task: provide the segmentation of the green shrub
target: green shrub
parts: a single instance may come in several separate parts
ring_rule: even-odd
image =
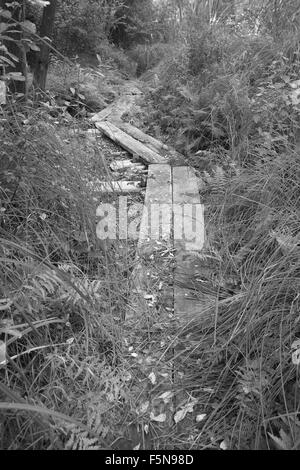
[[[117,20],[114,15],[115,10],[121,4],[120,0],[114,0],[110,2],[103,0],[98,1],[94,0],[89,0],[83,3],[79,0],[68,1],[60,2],[56,17],[55,26],[55,36],[54,41],[58,50],[68,55],[72,55],[84,52],[90,54],[96,53],[97,45],[108,38],[111,30]]]
[[[104,40],[97,44],[95,48],[95,52],[104,63],[110,64],[115,67],[129,75],[133,76],[136,72],[137,65],[131,56],[124,52],[122,49],[115,46],[107,41]]]
[[[96,236],[95,214],[99,199],[92,190],[90,184],[96,174],[100,179],[106,172],[98,145],[88,145],[78,134],[78,122],[59,112],[58,108],[49,98],[50,104],[35,109],[28,105],[22,112],[2,114],[1,137],[0,207],[1,249],[0,271],[2,282],[0,287],[1,309],[0,315],[1,351],[0,378],[0,416],[1,424],[0,445],[2,449],[53,449],[94,447],[103,448],[103,438],[109,435],[113,421],[111,392],[118,398],[118,390],[122,389],[123,400],[125,395],[124,374],[114,362],[118,355],[119,332],[112,314],[113,305],[118,297],[123,305],[127,287],[117,277],[118,266],[114,250],[105,250]],[[122,292],[111,289],[111,282],[123,285]],[[5,365],[3,347],[9,360]],[[55,118],[51,118],[51,108],[57,113]],[[75,433],[70,443],[66,437]],[[10,409],[4,407],[10,401]],[[123,263],[119,273],[125,269]]]
[[[292,149],[286,148],[286,155],[267,152],[262,162],[261,155],[257,153],[254,165],[221,183],[219,178],[212,179],[207,189],[209,204],[207,219],[214,228],[210,239],[216,266],[218,293],[218,303],[205,312],[206,323],[200,318],[195,318],[187,329],[187,349],[182,358],[190,384],[202,395],[208,386],[205,411],[209,417],[203,428],[197,434],[197,443],[204,446],[210,442],[217,444],[225,439],[229,449],[299,448],[300,427],[297,417],[299,405],[299,382],[296,349],[299,355],[299,296],[298,281],[300,269],[299,258],[299,213],[298,209],[300,168],[298,159]],[[213,291],[212,281],[203,277],[202,286],[198,286],[197,295],[201,297],[204,284]],[[190,343],[196,346],[191,355]]]
[[[151,45],[147,44],[139,44],[133,48],[128,51],[129,57],[137,63],[136,71],[138,77],[148,70],[154,67],[170,53],[170,46],[166,44],[162,43],[156,43]]]
[[[163,132],[173,138],[178,150],[188,155],[199,150],[204,150],[212,146],[221,147],[232,152],[233,158],[244,162],[252,159],[249,140],[259,142],[267,138],[272,148],[281,148],[286,139],[292,144],[299,120],[297,94],[298,87],[296,83],[299,70],[298,43],[294,37],[294,55],[286,42],[276,43],[270,36],[242,35],[234,32],[229,28],[217,26],[204,29],[199,33],[192,30],[186,46],[182,46],[176,50],[170,50],[170,55],[164,59],[157,70],[160,86],[150,97],[153,104],[153,112],[148,113],[152,120],[149,129],[159,120]]]
[[[200,29],[192,29],[188,37],[188,49],[189,65],[188,69],[191,75],[198,75],[205,70],[209,69],[213,65],[217,63],[220,64],[222,61],[232,34],[231,30],[227,30],[222,26],[214,25],[209,27],[203,24]]]

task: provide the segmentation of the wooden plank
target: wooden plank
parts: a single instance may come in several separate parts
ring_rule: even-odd
[[[166,261],[158,255],[158,259],[155,263],[150,257],[155,256],[164,247],[171,247],[172,243],[171,223],[172,221],[172,197],[171,174],[171,168],[168,164],[149,165],[149,170],[143,212],[140,227],[136,264],[131,276],[132,295],[128,303],[128,307],[126,315],[127,320],[149,311],[149,307],[144,297],[147,294],[153,292],[153,284],[158,277],[157,273],[161,268],[161,264]],[[165,204],[165,209],[169,209],[169,213],[165,210],[165,217],[159,216],[159,204]]]
[[[108,120],[121,130],[148,147],[155,152],[159,153],[164,152],[169,150],[169,147],[151,136],[146,134],[136,127],[126,122],[119,120],[113,120],[110,118]]]
[[[110,117],[117,120],[122,118],[123,115],[130,110],[130,108],[134,105],[135,99],[136,99],[134,95],[130,93],[131,94],[125,94],[98,113],[91,117],[91,121],[96,123],[104,120]]]
[[[96,127],[102,131],[106,136],[126,150],[133,155],[138,155],[141,159],[147,163],[166,163],[166,160],[160,155],[147,147],[143,144],[127,134],[118,128],[113,124],[107,121],[95,122]]]
[[[185,166],[183,167],[173,167],[173,190],[174,234],[175,245],[179,246],[183,249],[189,251],[201,251],[204,244],[204,208],[200,200],[198,185],[198,180],[193,169]]]
[[[136,193],[142,191],[142,188],[139,181],[108,181],[100,182],[98,181],[94,183],[92,181],[89,185],[93,191],[104,193],[120,193],[118,194]]]
[[[176,266],[174,272],[174,309],[176,318],[186,320],[197,314],[200,314],[204,307],[204,299],[198,298],[192,290],[193,284],[193,277],[199,268],[200,260],[199,255],[204,245],[204,209],[201,203],[199,193],[197,179],[193,170],[188,167],[175,167],[173,170],[173,210],[174,232],[174,247],[176,251]]]
[[[158,241],[166,240],[170,240],[171,234],[172,210],[172,197],[171,174],[171,168],[169,164],[149,165],[144,208],[140,229],[140,234],[138,244],[138,249],[141,249],[145,243],[149,242],[154,244]]]
[[[104,120],[108,118],[108,117],[112,112],[115,106],[115,103],[112,103],[101,111],[96,114],[92,116],[90,120],[93,122],[96,122]]]
[[[149,402],[151,411],[157,417],[160,413],[165,415],[164,422],[154,431],[148,430],[155,449],[155,439],[162,443],[164,436],[168,435],[174,424],[174,408],[173,403],[166,403],[158,397],[167,391],[172,391],[174,378],[172,341],[170,331],[175,329],[172,318],[173,290],[169,285],[172,281],[173,258],[171,257],[173,244],[171,227],[172,217],[172,191],[171,168],[168,164],[149,165],[149,169],[143,214],[140,229],[140,235],[137,252],[139,256],[132,277],[132,292],[126,315],[124,330],[129,332],[131,336],[130,344],[135,352],[139,352],[147,331],[151,336],[151,350],[160,352],[163,340],[167,343],[163,361],[145,363],[142,369],[131,368],[144,386],[139,393],[139,403]],[[150,373],[158,374],[159,382],[154,384],[144,378],[150,376]],[[162,218],[159,214],[161,208],[164,214],[163,205],[170,210]],[[155,330],[159,325],[163,325],[164,331]],[[157,334],[151,334],[154,330]]]
[[[175,150],[171,148],[157,139],[143,132],[136,127],[130,124],[123,121],[119,120],[112,119],[112,116],[109,116],[108,120],[121,130],[145,145],[153,151],[160,154],[166,161],[171,161],[177,164],[184,165],[184,157]]]
[[[113,161],[110,165],[110,167],[113,171],[117,172],[129,170],[139,171],[143,171],[147,168],[142,164],[136,163],[131,161],[131,160],[126,159],[124,160],[117,160]]]

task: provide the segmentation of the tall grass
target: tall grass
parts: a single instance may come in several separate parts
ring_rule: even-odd
[[[148,130],[160,125],[163,132],[198,170],[206,186],[202,191],[202,199],[206,206],[206,220],[209,235],[210,251],[207,255],[215,261],[210,277],[204,273],[193,289],[193,295],[202,297],[208,289],[213,295],[212,303],[189,323],[181,336],[182,352],[180,356],[186,376],[180,385],[198,398],[207,417],[201,425],[190,425],[177,439],[194,448],[226,448],[235,449],[299,449],[300,428],[299,415],[300,399],[297,355],[299,351],[299,261],[300,257],[299,222],[299,123],[298,78],[299,73],[298,36],[291,28],[288,33],[285,26],[279,36],[275,36],[264,19],[264,27],[258,32],[250,29],[227,26],[223,23],[206,25],[201,31],[191,27],[186,33],[186,43],[181,49],[184,54],[174,54],[173,63],[181,57],[180,64],[186,63],[185,72],[178,75],[179,67],[172,69],[172,58],[165,62],[166,68],[160,75],[160,87],[149,95],[152,105],[148,105]],[[277,2],[286,14],[292,3]],[[210,173],[203,171],[203,159],[210,169]]]
[[[90,183],[96,178],[107,178],[101,147],[89,144],[78,134],[78,122],[53,105],[54,117],[49,114],[49,106],[30,104],[20,110],[11,101],[11,107],[1,112],[1,192],[0,249],[1,295],[0,328],[1,339],[0,390],[0,410],[1,422],[0,445],[1,449],[17,449],[102,448],[115,438],[116,429],[114,425],[120,418],[120,401],[125,399],[126,389],[125,374],[120,360],[120,326],[128,290],[125,273],[131,269],[134,248],[123,246],[122,253],[116,244],[104,245],[96,236],[96,208],[101,201],[99,194],[92,191]],[[89,127],[83,122],[82,127]]]
[[[291,151],[288,155],[263,163],[259,161],[250,168],[229,179],[222,193],[218,191],[211,203],[210,222],[215,226],[215,234],[211,242],[222,261],[216,273],[220,279],[225,279],[225,292],[211,308],[211,322],[204,325],[200,314],[187,329],[188,337],[186,341],[187,349],[183,356],[185,366],[190,370],[190,381],[187,385],[196,393],[201,390],[210,388],[214,390],[205,399],[205,409],[209,417],[193,444],[200,447],[213,436],[216,442],[226,439],[230,448],[246,449],[273,448],[282,431],[289,437],[282,447],[299,448],[300,427],[298,417],[300,403],[298,366],[292,361],[293,345],[299,338],[299,207],[299,183],[300,168],[296,154]],[[235,289],[229,288],[235,278]],[[201,286],[196,294],[201,295]]]

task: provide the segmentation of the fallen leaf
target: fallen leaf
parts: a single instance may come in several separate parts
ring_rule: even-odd
[[[292,343],[291,348],[293,349],[292,356],[292,363],[297,366],[300,365],[300,340],[297,340]]]
[[[195,404],[195,402],[190,402],[192,403],[187,403],[184,407],[176,412],[174,416],[174,420],[176,424],[183,420],[185,417],[187,413],[192,412]]]
[[[0,341],[0,365],[5,365],[7,363],[6,356],[6,344],[2,341]]]
[[[157,422],[161,422],[161,423],[166,421],[166,414],[164,413],[157,415],[156,417],[152,411],[150,414],[150,419],[153,421]]]
[[[174,420],[176,424],[183,420],[185,417],[187,413],[187,410],[186,409],[182,409],[182,410],[177,411],[174,416]]]
[[[196,416],[196,421],[197,423],[201,422],[206,418],[207,414],[203,413],[205,414],[200,414]]]
[[[223,450],[228,450],[228,446],[226,441],[224,439],[220,444],[220,449]]]
[[[300,349],[296,350],[296,351],[292,353],[292,362],[293,364],[298,366],[299,364],[300,366]]]
[[[154,359],[149,356],[149,357],[146,358],[145,361],[146,364],[151,364],[152,361],[153,363]]]
[[[139,413],[137,414],[144,414],[147,410],[149,406],[149,401],[145,401],[147,402],[142,403],[139,408]]]
[[[156,382],[156,375],[152,372],[151,372],[148,377],[152,385],[154,385]]]
[[[291,349],[296,349],[300,348],[300,339],[299,339],[295,341],[294,341],[291,346]]]
[[[164,373],[160,372],[159,375],[164,378],[168,378],[169,379],[171,375],[170,373]]]
[[[165,404],[169,403],[169,402],[172,398],[174,395],[174,393],[170,391],[166,391],[168,392],[165,392],[158,397],[158,398],[163,400]]]

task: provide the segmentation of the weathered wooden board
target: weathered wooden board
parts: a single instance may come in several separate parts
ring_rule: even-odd
[[[124,160],[117,160],[113,161],[110,165],[111,170],[116,172],[119,171],[133,170],[134,171],[143,171],[147,168],[142,164],[136,163],[131,161],[131,160],[126,159]]]
[[[97,182],[92,185],[91,185],[93,190],[97,192],[106,193],[116,193],[121,194],[136,193],[142,191],[143,188],[140,186],[140,182],[138,181],[105,181],[103,182]]]
[[[96,122],[104,120],[108,118],[113,111],[116,105],[115,102],[105,108],[101,111],[91,117],[90,119],[92,122]]]
[[[142,367],[134,367],[137,361],[133,362],[132,371],[139,380],[142,386],[139,392],[139,403],[149,402],[149,408],[154,415],[165,415],[164,421],[155,431],[149,430],[150,441],[147,448],[156,448],[154,439],[159,439],[163,436],[169,435],[170,430],[173,426],[174,407],[172,403],[166,403],[158,396],[173,389],[173,348],[169,346],[170,337],[169,332],[173,326],[172,320],[173,290],[171,286],[172,278],[173,258],[167,254],[172,252],[172,233],[171,229],[172,213],[172,192],[171,167],[166,164],[149,165],[148,177],[138,245],[136,264],[132,274],[130,288],[131,292],[124,324],[124,329],[128,343],[138,357],[143,357],[145,336],[148,331],[153,351],[160,351],[164,340],[168,348],[164,353],[164,359],[160,361],[147,363],[147,358]],[[164,217],[160,217],[160,210],[164,204],[168,211]],[[148,378],[157,375],[158,381],[154,383]],[[160,329],[160,325],[164,326],[164,334]],[[152,349],[148,354],[152,357]],[[145,442],[140,437],[140,442]]]
[[[173,201],[174,223],[174,237],[175,245],[186,251],[201,251],[203,247],[205,235],[204,226],[204,208],[200,200],[198,185],[198,180],[193,169],[185,166],[186,167],[173,167]]]
[[[136,100],[136,96],[141,94],[141,91],[135,86],[131,82],[127,87],[125,86],[121,97],[116,100],[104,109],[98,113],[91,117],[91,121],[95,122],[104,120],[110,117],[113,119],[121,119],[124,114],[129,111],[134,104]]]
[[[158,241],[166,240],[170,240],[171,235],[172,213],[172,193],[171,168],[169,164],[149,165],[144,208],[140,229],[140,233],[138,245],[138,249],[142,249],[143,245],[149,242],[154,244]]]
[[[127,134],[118,128],[113,124],[109,122],[105,121],[95,123],[96,127],[102,131],[106,136],[126,150],[133,155],[137,155],[144,161],[149,164],[156,163],[166,163],[166,161],[163,157],[132,137]]]
[[[158,278],[157,273],[161,268],[161,264],[165,260],[158,256],[158,262],[148,261],[154,256],[164,247],[171,248],[172,242],[172,196],[171,173],[171,168],[168,164],[149,165],[147,185],[139,233],[139,237],[137,251],[137,261],[131,277],[132,293],[129,303],[126,317],[128,318],[147,312],[148,308],[144,295],[153,291],[153,281]]]
[[[200,312],[203,308],[204,300],[196,297],[192,291],[193,285],[193,278],[192,273],[198,270],[201,262],[199,255],[204,245],[204,209],[201,203],[199,193],[197,179],[193,170],[188,167],[175,167],[173,170],[173,202],[174,244],[176,260],[176,265],[174,273],[174,310],[177,318],[181,317],[185,319],[189,318]]]
[[[169,147],[153,137],[146,134],[136,127],[128,123],[121,120],[113,120],[109,117],[109,122],[111,122],[117,127],[132,137],[148,147],[155,152],[159,153],[165,151],[169,150]]]
[[[171,148],[157,139],[143,132],[136,127],[130,124],[120,120],[112,119],[112,116],[109,116],[108,121],[113,123],[120,129],[140,142],[145,145],[153,151],[159,154],[164,158],[166,162],[172,162],[183,165],[184,163],[184,157],[175,150]]]

